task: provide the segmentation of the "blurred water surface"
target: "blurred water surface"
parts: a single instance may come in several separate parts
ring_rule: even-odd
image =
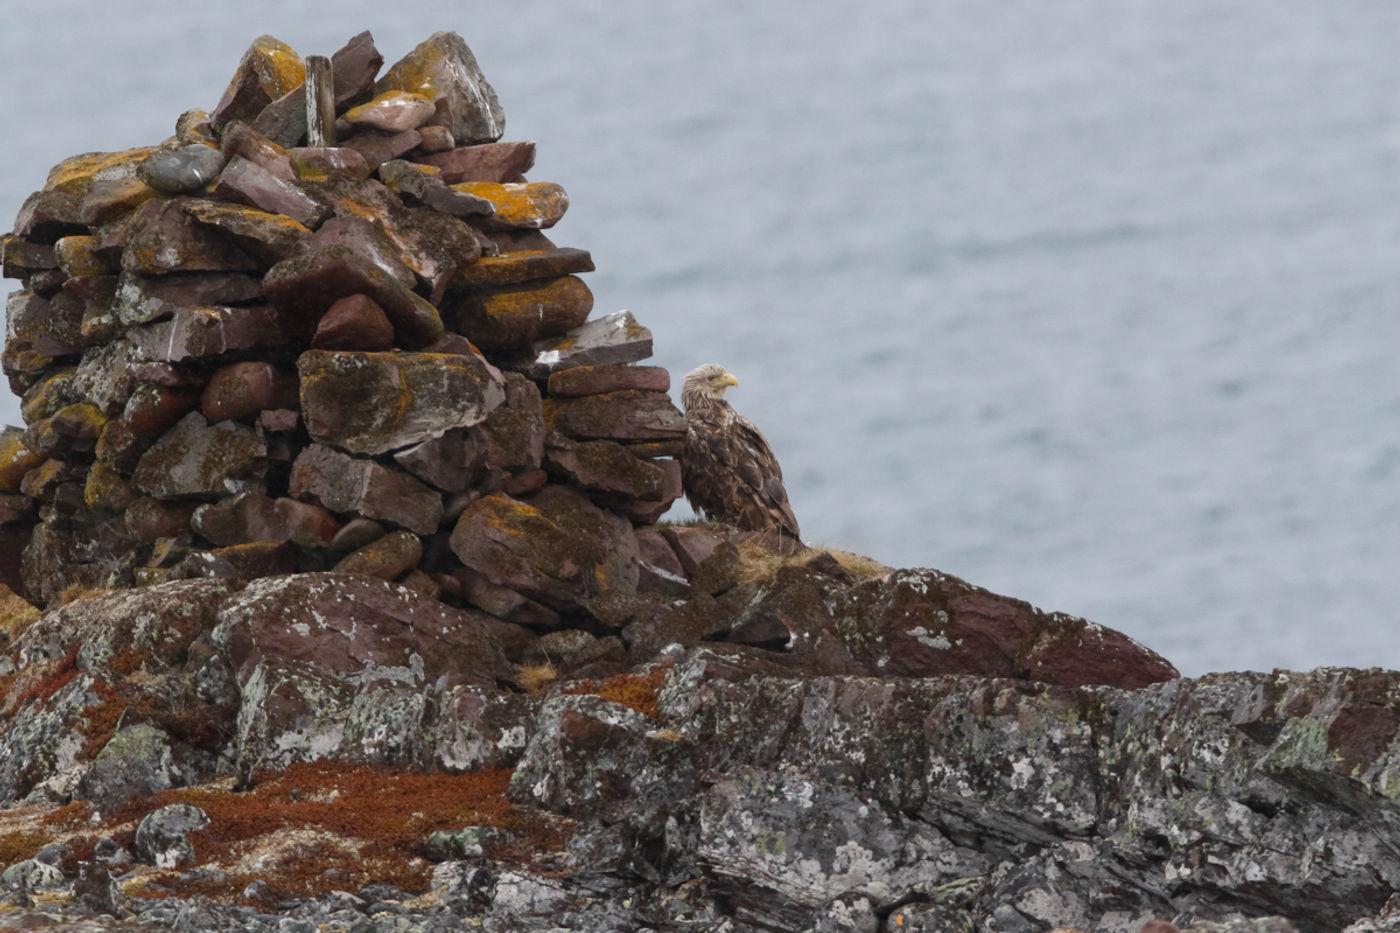
[[[181,110],[214,105],[248,42],[270,32],[306,54],[327,54],[367,27],[390,62],[437,29],[457,30],[472,46],[506,107],[509,137],[539,141],[536,177],[563,183],[573,200],[555,241],[592,250],[597,311],[629,308],[656,333],[656,361],[678,377],[701,361],[721,361],[743,380],[730,398],[770,436],[807,538],[907,566],[933,566],[993,589],[1120,628],[1171,658],[1185,671],[1350,664],[1400,667],[1400,314],[1400,7],[1385,0],[1266,0],[902,2],[510,3],[331,4],[56,1],[7,7],[0,33],[0,85],[7,89],[0,148],[0,222],[7,224],[53,163],[76,152],[149,144],[169,135]],[[6,397],[0,418],[17,424],[17,402]]]

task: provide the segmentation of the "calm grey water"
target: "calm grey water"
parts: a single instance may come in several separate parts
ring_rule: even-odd
[[[305,53],[328,53],[367,27],[391,62],[436,29],[458,30],[473,47],[506,106],[510,137],[539,141],[536,177],[565,184],[574,204],[554,239],[593,251],[598,312],[629,308],[656,333],[657,361],[678,376],[702,361],[722,361],[743,380],[731,399],[770,435],[807,537],[902,565],[933,566],[1041,606],[1086,616],[1134,635],[1190,672],[1341,664],[1400,666],[1400,56],[1400,6],[1386,0],[1173,0],[821,3],[462,3],[206,4],[55,1],[7,6],[0,27],[0,87],[7,89],[0,146],[0,222],[6,224],[52,164],[72,153],[162,140],[183,108],[213,106],[247,43],[268,31]],[[17,421],[17,404],[6,398],[0,418]]]

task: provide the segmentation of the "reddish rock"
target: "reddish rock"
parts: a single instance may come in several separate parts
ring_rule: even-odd
[[[439,32],[430,37],[390,68],[375,84],[375,93],[403,90],[423,93],[432,98],[437,110],[436,116],[427,122],[448,126],[457,141],[464,143],[495,142],[504,132],[504,115],[495,91],[482,73],[473,54],[461,37],[452,32]]]
[[[271,36],[265,35],[258,38],[245,53],[234,75],[220,100],[209,116],[210,124],[217,130],[235,121],[251,121],[269,104],[298,86],[305,80],[305,65],[293,49]]]
[[[30,350],[46,357],[63,357],[80,353],[84,343],[81,331],[83,305],[78,301],[59,302],[51,301],[29,291],[15,291],[8,296],[6,304],[7,336],[5,347],[7,355],[22,350]]]
[[[452,185],[453,190],[481,198],[491,203],[495,210],[485,223],[486,229],[546,229],[552,227],[564,216],[570,201],[563,186],[550,182],[535,182],[497,183],[473,181]]]
[[[661,467],[638,459],[617,443],[605,440],[577,441],[554,434],[546,452],[545,464],[550,475],[557,481],[566,482],[593,491],[615,494],[629,498],[655,501],[661,499],[666,489],[666,478]]]
[[[480,616],[427,599],[386,581],[353,574],[304,573],[255,581],[222,607],[217,640],[244,683],[258,665],[272,660],[301,662],[319,673],[356,678],[385,667],[406,667],[421,684],[446,675],[456,681],[477,682],[494,688],[497,680],[509,679],[512,672]]]
[[[60,237],[88,232],[81,220],[81,201],[79,195],[59,189],[52,189],[32,193],[23,203],[14,222],[13,234],[40,243],[52,243]]]
[[[291,150],[289,154],[295,178],[306,181],[325,181],[336,175],[343,174],[361,180],[368,178],[373,169],[358,150],[346,147],[298,147]]]
[[[452,430],[437,438],[430,439],[394,453],[394,459],[401,467],[420,479],[445,492],[458,493],[466,491],[476,479],[482,470],[485,454],[484,442],[475,432]]]
[[[146,360],[160,362],[172,362],[216,356],[230,351],[275,346],[285,342],[280,318],[272,306],[263,305],[244,307],[207,306],[177,309],[170,320],[161,321],[128,330],[128,338]]]
[[[292,160],[288,150],[271,139],[258,132],[246,123],[239,122],[228,126],[221,139],[221,150],[227,158],[240,157],[256,165],[287,182],[293,182],[297,177],[292,166]]]
[[[282,214],[309,228],[315,228],[328,212],[327,208],[292,182],[287,181],[247,159],[235,156],[225,167],[214,190],[215,195],[223,199],[240,201],[274,214]]]
[[[1030,679],[1066,686],[1103,685],[1134,689],[1180,676],[1169,662],[1122,634],[1061,613],[1045,613],[1020,600],[1000,596],[934,570],[900,570],[882,579],[854,586],[837,614],[837,625],[858,658],[880,670],[911,676],[963,673]]]
[[[533,345],[534,359],[526,368],[527,374],[536,379],[544,379],[550,374],[561,369],[585,365],[601,365],[634,362],[652,356],[652,336],[649,329],[639,324],[629,311],[620,311],[581,325],[561,337],[543,340]]]
[[[257,492],[241,495],[229,501],[203,505],[196,509],[190,520],[190,527],[213,544],[223,546],[260,541],[288,541],[304,547],[328,547],[343,527],[329,512],[319,506],[289,498],[272,498]]]
[[[59,267],[68,278],[105,276],[114,274],[119,271],[119,262],[114,262],[106,255],[98,251],[99,239],[93,236],[70,236],[59,239],[54,245],[54,251]]]
[[[250,361],[227,365],[212,375],[201,396],[200,404],[203,414],[212,421],[244,418],[266,409],[294,409],[298,407],[298,380],[294,375],[280,371],[270,363]]]
[[[334,96],[337,108],[369,92],[383,60],[373,43],[370,33],[366,31],[357,35],[331,56]],[[264,108],[253,121],[253,128],[284,146],[294,146],[305,139],[307,130],[304,84],[300,84]]]
[[[635,592],[638,576],[636,540],[627,521],[594,507],[582,494],[563,487],[549,486],[526,502],[502,495],[489,495],[470,504],[462,513],[451,536],[451,546],[464,565],[476,571],[492,583],[512,589],[556,609],[577,608],[596,598],[625,596]]]
[[[465,288],[484,288],[514,285],[535,280],[548,279],[595,270],[590,254],[585,250],[573,248],[540,249],[504,251],[494,256],[483,255],[475,262],[458,269],[454,275],[453,285]]]
[[[122,421],[137,435],[154,436],[164,433],[200,403],[198,393],[170,390],[154,384],[143,384],[136,387],[127,401],[121,416]]]
[[[455,147],[455,141],[449,129],[444,126],[421,126],[417,128],[421,138],[420,148],[426,153],[436,153],[448,151]]]
[[[434,102],[423,95],[401,90],[392,90],[377,95],[373,98],[346,111],[340,118],[353,125],[366,126],[384,131],[397,133],[421,127],[435,112]]]
[[[381,308],[369,296],[356,294],[344,297],[336,301],[319,320],[310,344],[314,349],[376,351],[392,349],[393,343],[393,326]]]
[[[342,245],[391,276],[405,287],[412,288],[417,284],[416,274],[403,259],[404,246],[390,238],[383,225],[357,215],[336,216],[325,221],[313,236],[312,243],[314,247]]]
[[[167,199],[153,199],[142,205],[132,216],[126,227],[126,248],[122,255],[122,268],[128,272],[157,275],[175,272],[211,271],[216,272],[241,272],[258,270],[262,265],[238,246],[194,219],[184,208],[185,197]]]
[[[207,550],[192,550],[171,569],[169,579],[211,578],[245,583],[256,579],[294,572],[297,568],[295,551],[289,543],[275,541],[258,541]]]
[[[311,237],[311,231],[302,224],[284,214],[272,213],[245,205],[197,199],[185,202],[185,210],[199,222],[221,231],[253,255],[267,262],[279,261],[305,249]]]
[[[311,437],[355,453],[382,453],[440,436],[452,429],[477,424],[504,400],[504,391],[480,358],[455,354],[385,353],[309,350],[298,359],[303,417]]]
[[[494,213],[496,207],[490,200],[449,186],[414,163],[398,160],[392,160],[379,165],[378,172],[380,178],[393,190],[402,196],[406,195],[422,203],[433,210],[459,217],[487,217]]]
[[[421,135],[415,130],[390,133],[374,130],[363,130],[340,141],[341,146],[357,151],[370,169],[375,169],[384,163],[396,159],[418,147],[421,142]]]
[[[394,581],[417,566],[423,555],[422,541],[415,535],[405,531],[396,531],[388,534],[356,550],[337,563],[333,569],[337,573],[355,573]]]
[[[549,398],[544,401],[544,417],[549,428],[569,437],[581,439],[646,440],[684,437],[686,428],[684,416],[664,393],[633,390],[622,391],[574,398]]]
[[[549,629],[557,628],[563,622],[560,614],[512,589],[492,583],[481,574],[469,568],[459,567],[451,575],[461,592],[461,598],[497,619],[518,625]]]
[[[459,330],[476,344],[487,349],[520,347],[568,332],[585,321],[593,306],[593,296],[585,283],[574,275],[561,278],[506,287],[488,292],[467,294],[457,309]]]
[[[128,215],[156,195],[156,191],[139,178],[134,177],[118,177],[95,180],[82,199],[79,212],[81,222],[94,227],[108,224]]]
[[[669,373],[664,367],[615,364],[616,365],[580,366],[555,372],[548,377],[547,389],[550,396],[578,396],[599,394],[628,389],[656,392],[668,392],[670,387]]]
[[[440,168],[439,178],[446,183],[477,182],[500,183],[513,181],[531,169],[535,159],[535,142],[497,142],[468,146],[422,156],[420,161]]]
[[[186,500],[168,501],[148,497],[134,499],[126,508],[124,518],[126,527],[137,540],[149,543],[161,538],[169,538],[190,530],[192,515],[198,505],[196,501]]]
[[[293,464],[289,484],[290,495],[299,499],[314,501],[335,513],[354,514],[402,527],[421,535],[433,534],[437,529],[442,515],[442,495],[409,475],[382,466],[374,461],[352,457],[321,444],[313,444],[304,449]]]
[[[191,274],[173,273],[157,277],[149,277],[126,273],[119,278],[113,301],[113,312],[124,325],[142,324],[170,317],[177,309],[221,305],[236,305],[260,301],[262,297],[260,281],[250,276],[230,273],[209,272]]]
[[[22,279],[42,270],[57,268],[58,262],[54,245],[35,243],[23,237],[5,233],[0,239],[0,269],[6,278]]]
[[[143,454],[132,476],[132,487],[138,493],[163,499],[183,497],[215,498],[246,490],[255,482],[251,477],[267,452],[265,443],[252,428],[232,422],[221,422],[211,425],[199,412],[190,412]]]
[[[376,301],[393,322],[399,344],[410,347],[419,347],[431,343],[443,334],[443,326],[436,308],[369,261],[341,245],[317,247],[306,254],[280,262],[268,271],[263,281],[264,293],[279,309],[303,319],[317,319],[338,299],[355,294],[365,294]]]
[[[77,398],[97,405],[109,417],[122,410],[136,385],[134,373],[142,359],[140,351],[129,339],[119,339],[99,348],[87,351],[75,371],[72,384],[73,393]]]
[[[474,432],[481,441],[484,449],[484,466],[489,469],[521,473],[539,469],[544,455],[545,431],[539,390],[533,383],[516,373],[506,375],[506,404],[492,411]]]
[[[671,546],[679,561],[686,576],[691,576],[704,561],[708,559],[722,540],[720,535],[706,528],[676,525],[672,525],[660,530],[660,533]]]
[[[634,531],[638,544],[640,577],[639,592],[652,592],[678,596],[690,594],[686,584],[687,574],[669,543],[657,530],[639,528]]]

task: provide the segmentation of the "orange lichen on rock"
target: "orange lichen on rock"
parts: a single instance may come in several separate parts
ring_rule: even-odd
[[[497,183],[474,181],[452,185],[453,189],[487,199],[493,203],[496,210],[490,221],[493,226],[536,229],[553,227],[563,216],[568,208],[569,198],[564,188],[556,183],[548,182],[518,183]]]
[[[56,191],[79,196],[86,193],[99,172],[115,177],[124,175],[129,176],[136,165],[155,153],[158,147],[135,148],[114,152],[94,152],[77,155],[64,160],[50,170],[43,191]]]
[[[13,493],[18,492],[25,475],[45,462],[47,458],[43,453],[32,449],[25,443],[23,431],[13,430],[0,435],[0,493]]]

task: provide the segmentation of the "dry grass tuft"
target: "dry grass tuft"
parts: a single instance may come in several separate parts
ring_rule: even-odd
[[[558,673],[552,663],[546,661],[542,663],[530,664],[522,664],[517,667],[517,679],[521,686],[529,693],[537,693],[558,678]]]
[[[40,618],[40,611],[6,586],[0,583],[0,650],[5,650],[32,624]]]
[[[863,555],[831,548],[815,547],[789,552],[774,551],[755,541],[740,541],[736,544],[740,555],[740,583],[759,582],[772,578],[783,567],[804,565],[824,553],[830,556],[845,569],[863,579],[873,579],[881,577],[891,572],[891,568]]]
[[[83,599],[104,594],[109,590],[90,587],[80,583],[72,583],[65,587],[59,594],[58,601],[61,606]]]

